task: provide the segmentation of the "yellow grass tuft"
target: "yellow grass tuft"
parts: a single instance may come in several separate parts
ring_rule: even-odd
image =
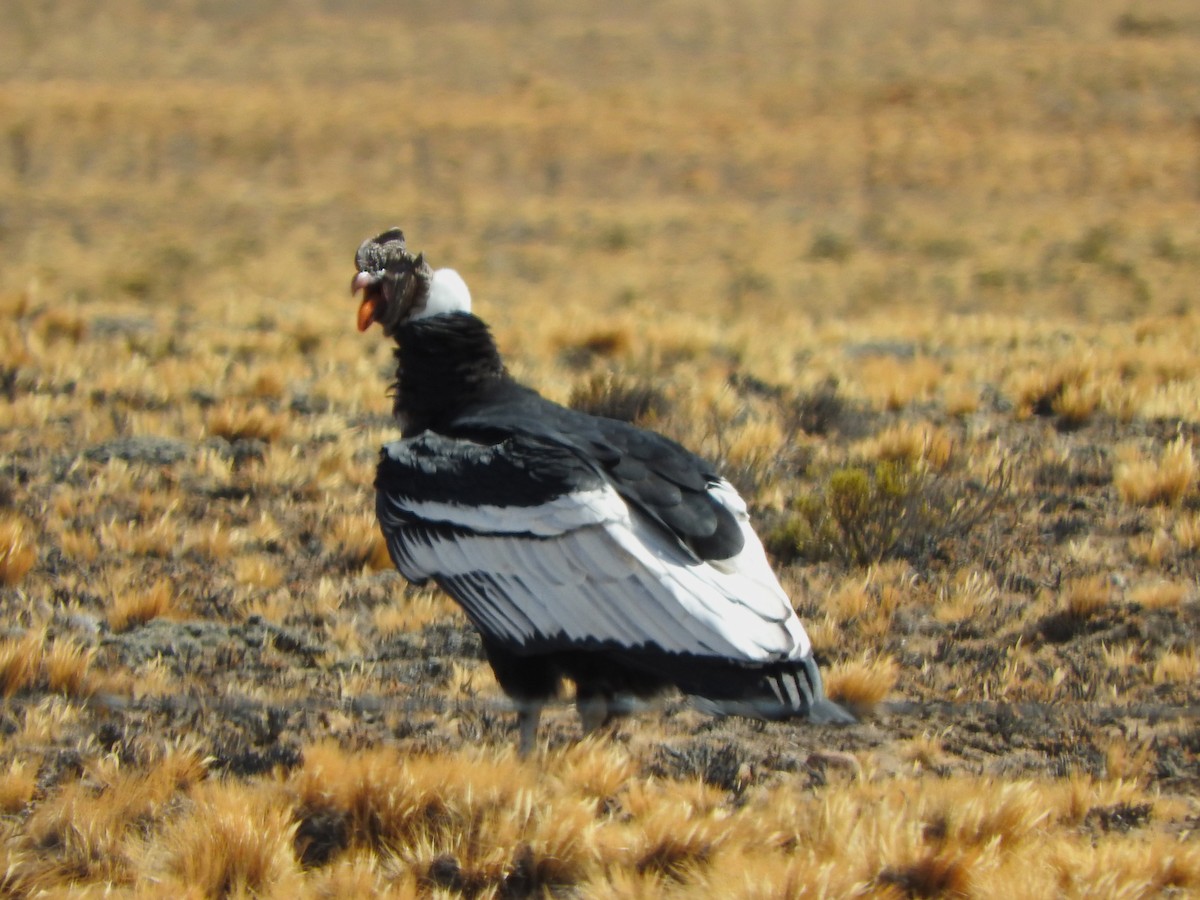
[[[935,771],[944,766],[949,759],[944,752],[943,740],[941,736],[927,731],[906,741],[902,750],[902,755],[906,760],[910,761],[917,770],[929,769]]]
[[[1173,528],[1173,536],[1181,551],[1191,554],[1200,553],[1200,513],[1192,513],[1178,519]]]
[[[980,407],[980,391],[975,386],[953,385],[944,392],[943,405],[948,415],[954,417],[966,416],[975,413]]]
[[[37,319],[36,330],[48,343],[63,341],[77,346],[87,334],[87,322],[76,308],[52,307]]]
[[[1120,644],[1112,646],[1103,645],[1102,654],[1106,668],[1123,673],[1141,664],[1141,655],[1137,647],[1127,644]]]
[[[555,341],[564,352],[579,354],[586,358],[593,356],[607,358],[626,356],[631,351],[634,341],[634,333],[630,325],[620,324],[613,327],[597,328],[581,336],[578,332],[561,333]]]
[[[889,355],[868,357],[856,373],[870,399],[881,409],[894,412],[931,397],[944,376],[943,366],[937,361],[925,356],[918,356],[911,359],[900,359]]]
[[[221,522],[212,522],[190,527],[184,535],[184,552],[194,553],[210,561],[215,562],[227,560],[241,544],[233,532]]]
[[[40,688],[73,697],[87,695],[92,690],[91,667],[96,652],[94,647],[85,647],[68,638],[57,638],[48,642],[45,631],[32,629],[22,635],[0,641],[0,693],[8,697],[23,691]]]
[[[208,415],[206,421],[206,429],[209,434],[231,441],[255,439],[269,443],[277,439],[284,433],[287,423],[285,418],[280,414],[271,412],[262,406],[247,407],[241,404],[229,401],[213,409]]]
[[[934,617],[943,622],[955,622],[987,617],[994,609],[1000,595],[993,576],[988,573],[971,569],[961,571],[954,576],[951,584],[939,587],[934,612]]]
[[[990,784],[991,790],[949,796],[946,806],[947,834],[968,845],[985,846],[995,841],[1003,848],[1010,849],[1035,836],[1052,813],[1032,782],[1016,780],[1010,782]]]
[[[1124,781],[1142,780],[1150,772],[1154,762],[1155,753],[1151,742],[1125,736],[1115,736],[1104,749],[1105,759],[1105,776],[1111,780]]]
[[[59,541],[59,545],[65,555],[74,561],[84,563],[94,562],[98,557],[101,550],[95,534],[90,530],[68,530],[61,534]]]
[[[1166,561],[1175,553],[1177,548],[1170,534],[1166,529],[1158,528],[1147,534],[1138,535],[1130,539],[1128,546],[1130,555],[1139,562],[1146,566],[1156,569],[1161,569]]]
[[[30,630],[20,637],[3,639],[0,643],[0,691],[6,698],[33,686],[37,679],[41,670],[46,636],[44,632]]]
[[[1136,586],[1129,591],[1128,598],[1130,602],[1149,609],[1170,609],[1178,607],[1189,599],[1194,593],[1194,588],[1184,583],[1158,580]]]
[[[874,657],[869,655],[861,659],[835,664],[829,667],[824,677],[827,694],[831,698],[848,707],[858,715],[868,715],[894,689],[900,673],[899,664],[890,656]]]
[[[729,836],[723,817],[694,807],[690,804],[673,802],[669,795],[661,797],[646,815],[637,817],[629,835],[628,852],[633,868],[640,873],[653,873],[670,879],[687,880],[695,877],[696,870],[702,870]]]
[[[753,471],[764,471],[770,468],[773,461],[777,458],[785,440],[781,425],[773,419],[754,419],[734,431],[724,448],[725,464],[733,470],[746,469]]]
[[[11,587],[20,582],[36,562],[37,553],[31,539],[30,527],[26,520],[9,514],[0,518],[0,586]]]
[[[1114,600],[1113,586],[1106,576],[1098,575],[1071,580],[1065,585],[1060,594],[1060,602],[1062,610],[1073,619],[1081,620],[1090,618],[1109,608]]]
[[[19,758],[10,762],[6,771],[0,772],[0,815],[10,815],[18,813],[32,800],[37,786],[37,769]]]
[[[386,571],[393,567],[385,542],[373,511],[338,516],[329,526],[328,531],[335,554],[343,564],[352,569],[366,568],[371,571]]]
[[[1167,445],[1156,461],[1135,457],[1121,464],[1114,473],[1114,483],[1121,496],[1126,502],[1141,506],[1177,506],[1192,492],[1197,480],[1197,468],[1191,442],[1181,435]]]
[[[551,773],[568,789],[596,801],[598,810],[612,807],[637,774],[636,762],[622,746],[599,740],[584,740],[566,748],[561,755],[554,756],[551,760]]]
[[[278,372],[267,370],[258,373],[251,382],[248,393],[254,398],[277,400],[283,396],[285,384]]]
[[[97,650],[93,647],[84,647],[69,639],[58,638],[50,643],[42,659],[43,678],[46,686],[50,691],[62,693],[68,696],[83,696],[91,691],[90,669]]]
[[[88,765],[85,779],[69,782],[35,808],[28,822],[26,837],[30,845],[43,851],[29,860],[21,874],[29,882],[50,887],[62,880],[85,876],[90,879],[122,883],[134,881],[143,840],[154,824],[161,823],[179,800],[179,794],[204,776],[204,762],[193,749],[179,745],[150,753],[146,766],[124,766],[113,757],[104,757]]]
[[[865,581],[859,577],[852,577],[825,598],[822,604],[823,611],[830,617],[844,623],[870,616],[876,605],[875,599],[872,595],[870,581]]]
[[[346,853],[330,864],[310,869],[306,874],[306,890],[302,896],[310,897],[314,900],[339,900],[339,898],[378,897],[390,900],[415,900],[427,896],[436,896],[427,890],[422,891],[417,871],[409,870],[398,872],[390,859],[365,850]]]
[[[148,869],[178,888],[198,888],[206,896],[297,895],[302,883],[293,847],[297,825],[284,795],[273,784],[246,784],[235,781],[201,782],[190,791],[190,809],[170,822],[164,832],[146,851]]]
[[[1060,426],[1070,429],[1082,427],[1090,421],[1100,403],[1100,391],[1094,383],[1066,383],[1051,404],[1052,411],[1058,418]]]
[[[99,529],[99,541],[101,546],[112,553],[124,556],[150,556],[162,558],[170,558],[178,554],[182,545],[179,524],[174,512],[169,509],[160,516],[148,522],[132,520],[124,521],[113,519],[102,524]]]
[[[167,579],[162,578],[145,587],[135,588],[127,587],[117,588],[112,591],[106,618],[111,629],[118,633],[158,618],[171,618],[179,613],[174,585]]]
[[[1014,395],[1017,417],[1027,418],[1034,414],[1043,415],[1054,414],[1060,418],[1060,424],[1067,427],[1080,427],[1090,419],[1099,403],[1100,396],[1091,361],[1072,360],[1028,370],[1013,378],[1011,390]]]
[[[373,609],[372,620],[377,631],[385,638],[401,633],[415,632],[434,622],[462,615],[459,607],[450,597],[439,589],[421,588],[397,593],[392,601]]]
[[[1193,685],[1200,674],[1200,657],[1192,647],[1182,651],[1168,650],[1162,653],[1154,664],[1151,678],[1154,685],[1173,684]]]
[[[868,458],[905,463],[914,466],[924,462],[936,471],[946,470],[952,460],[954,449],[953,438],[943,429],[926,425],[916,425],[905,423],[888,428],[866,444],[862,450]]]
[[[278,587],[283,583],[284,573],[279,564],[269,556],[260,554],[243,556],[234,562],[234,577],[241,584],[259,590],[269,591]]]

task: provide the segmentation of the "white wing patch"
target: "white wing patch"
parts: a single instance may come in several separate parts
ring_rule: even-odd
[[[485,632],[502,641],[566,647],[611,641],[628,648],[656,646],[667,652],[717,656],[756,663],[805,657],[811,652],[810,641],[768,564],[760,542],[750,527],[744,502],[726,481],[712,487],[712,496],[734,513],[747,540],[738,556],[712,564],[698,561],[657,525],[630,508],[610,485],[563,495],[535,507],[478,507],[387,498],[380,506],[381,522],[398,569],[411,580],[438,579]]]
[[[482,534],[524,534],[545,537],[556,535],[581,527],[620,520],[628,514],[624,501],[610,487],[600,488],[562,495],[548,502],[533,506],[466,505],[388,496],[387,500],[395,510],[431,523],[445,524]]]

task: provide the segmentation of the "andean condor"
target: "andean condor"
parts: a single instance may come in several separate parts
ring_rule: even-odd
[[[798,716],[817,722],[852,722],[852,716],[825,696],[808,637],[773,572],[748,519],[746,503],[712,465],[666,437],[630,424],[563,408],[510,378],[486,324],[471,313],[468,287],[454,270],[431,270],[422,255],[411,255],[398,228],[360,244],[351,292],[363,294],[357,322],[361,332],[375,322],[397,343],[394,406],[404,437],[383,447],[376,475],[377,515],[392,559],[400,572],[414,584],[433,580],[459,603],[477,629],[500,686],[516,703],[521,753],[533,748],[540,711],[567,677],[576,685],[576,705],[586,733],[628,708],[629,701],[673,685],[710,712],[773,719]]]

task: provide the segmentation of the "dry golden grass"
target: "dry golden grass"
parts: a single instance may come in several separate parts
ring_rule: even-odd
[[[178,615],[180,611],[176,602],[175,586],[168,579],[160,579],[143,588],[113,588],[107,618],[109,626],[114,632],[120,632],[160,617],[169,617]]]
[[[6,816],[18,813],[32,800],[37,786],[36,771],[28,764],[20,760],[12,760],[6,772],[0,775],[0,809]]]
[[[70,639],[48,639],[45,631],[29,630],[23,636],[0,640],[0,690],[6,697],[40,688],[69,696],[83,696],[89,692],[92,684],[90,671],[95,652],[94,648],[82,646]]]
[[[1163,505],[1177,506],[1193,491],[1197,481],[1197,465],[1191,443],[1181,435],[1166,446],[1155,461],[1137,457],[1123,463],[1114,476],[1114,482],[1123,499],[1131,503],[1144,506]]]
[[[296,825],[280,791],[274,785],[266,784],[252,787],[218,780],[201,782],[188,793],[188,809],[172,819],[157,840],[145,851],[144,870],[178,890],[195,890],[202,896],[256,896],[271,892],[282,895],[298,891],[303,881],[293,848]]]
[[[893,658],[884,658],[849,661],[830,667],[825,677],[827,694],[862,716],[868,716],[875,707],[886,698],[896,685],[899,675],[899,666]]]
[[[28,523],[17,517],[7,516],[0,520],[0,585],[11,586],[18,584],[36,562],[37,553],[30,541],[30,529]]]
[[[1195,830],[1200,764],[1192,720],[1175,715],[1196,705],[1200,528],[1196,443],[1200,388],[1200,230],[1195,216],[1199,27],[1187,3],[917,4],[537,4],[524,10],[466,2],[376,15],[366,54],[362,15],[253,0],[232,8],[20,4],[0,36],[0,205],[6,264],[0,270],[0,614],[0,893],[16,896],[803,896],[1141,897],[1200,894]],[[463,271],[514,372],[554,398],[631,413],[720,462],[743,490],[823,663],[830,692],[863,711],[868,723],[845,731],[705,718],[669,698],[582,742],[569,709],[548,709],[538,758],[522,763],[512,753],[511,719],[461,612],[434,588],[404,589],[369,514],[376,448],[397,433],[388,420],[386,342],[354,334],[346,284],[357,241],[395,223],[435,262]],[[868,568],[797,532],[839,470],[909,474],[902,512],[917,525]],[[1012,479],[988,482],[1003,460]]]
[[[1076,579],[1064,587],[1060,596],[1061,607],[1068,616],[1075,619],[1087,619],[1102,612],[1110,606],[1114,598],[1113,588],[1105,576],[1093,576],[1086,578]]]

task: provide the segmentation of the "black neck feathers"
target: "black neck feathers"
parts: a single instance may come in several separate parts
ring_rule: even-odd
[[[394,411],[404,424],[404,432],[411,435],[426,430],[437,430],[453,420],[463,408],[478,400],[508,377],[492,335],[484,322],[472,314],[463,312],[438,315],[406,322],[396,329],[396,379],[393,385]]]

